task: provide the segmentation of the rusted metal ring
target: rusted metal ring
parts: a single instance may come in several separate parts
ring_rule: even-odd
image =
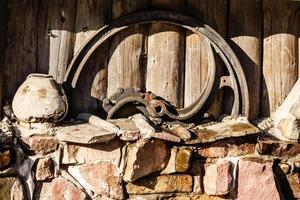
[[[132,25],[156,22],[160,22],[167,23],[183,27],[195,33],[200,34],[207,38],[211,44],[223,60],[230,75],[230,85],[234,92],[235,99],[231,115],[235,117],[242,115],[248,118],[249,114],[249,97],[246,79],[239,61],[230,47],[223,38],[210,27],[191,17],[177,13],[168,11],[145,11],[122,17],[105,26],[95,33],[81,48],[72,60],[68,68],[65,78],[65,85],[70,88],[75,88],[80,74],[82,70],[92,53],[105,41],[117,33],[127,28]],[[207,86],[203,93],[200,96],[200,101],[196,101],[192,105],[182,109],[177,109],[178,114],[171,117],[181,120],[189,118],[197,112],[207,99],[211,88]],[[172,116],[172,113],[168,114]]]

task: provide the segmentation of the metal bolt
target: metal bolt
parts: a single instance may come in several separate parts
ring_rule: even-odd
[[[142,91],[141,90],[141,88],[139,87],[135,87],[135,91],[138,92]]]
[[[109,105],[110,104],[110,100],[106,98],[103,100],[103,102],[105,105]]]
[[[124,90],[123,88],[119,88],[118,87],[117,92],[121,94],[122,92],[123,94]]]

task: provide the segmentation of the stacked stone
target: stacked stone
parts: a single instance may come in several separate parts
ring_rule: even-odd
[[[0,189],[1,199],[52,199],[56,200],[65,199],[69,200],[86,199],[135,199],[204,200],[239,199],[243,200],[290,199],[300,198],[300,172],[299,115],[299,105],[298,84],[276,115],[274,132],[270,126],[270,120],[258,123],[258,127],[269,131],[269,133],[254,126],[243,118],[234,119],[226,118],[219,122],[195,126],[185,126],[179,123],[157,126],[140,113],[126,119],[104,120],[95,116],[84,113],[69,121],[59,122],[64,117],[68,107],[64,93],[51,77],[40,75],[31,75],[25,83],[19,89],[12,105],[13,112],[8,109],[6,114],[11,120],[5,119],[0,123]],[[282,140],[276,139],[273,134]]]
[[[26,129],[17,124],[13,125],[10,131],[2,132],[7,138],[10,147],[17,149],[8,160],[4,142],[0,152],[1,162],[1,176],[0,181],[1,193],[5,199],[151,199],[263,199],[300,198],[299,181],[300,161],[299,157],[300,149],[298,143],[280,141],[270,136],[266,136],[255,127],[244,121],[242,125],[239,120],[230,120],[206,126],[200,126],[190,131],[191,138],[186,140],[173,133],[161,130],[149,123],[146,118],[140,115],[134,116],[130,119],[121,119],[106,121],[88,114],[82,114],[75,120],[69,121],[42,134],[40,131],[33,133],[31,129]],[[13,165],[10,160],[15,160]]]

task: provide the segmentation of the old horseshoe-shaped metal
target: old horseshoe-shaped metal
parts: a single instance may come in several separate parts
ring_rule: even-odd
[[[249,116],[249,97],[246,79],[241,66],[236,56],[230,47],[223,38],[210,27],[191,17],[177,13],[166,11],[145,11],[122,17],[105,26],[95,33],[81,48],[69,65],[67,73],[65,77],[65,88],[70,91],[75,88],[81,71],[92,54],[101,44],[115,34],[127,28],[132,25],[156,22],[168,23],[182,27],[192,31],[205,37],[207,42],[208,55],[210,62],[208,73],[208,79],[203,91],[197,100],[189,106],[184,108],[178,109],[167,103],[153,99],[149,102],[142,98],[142,93],[138,92],[131,96],[116,92],[114,103],[107,99],[103,102],[103,106],[108,113],[108,118],[111,118],[116,111],[128,102],[139,102],[143,104],[148,108],[147,112],[154,116],[161,116],[166,115],[173,119],[180,120],[185,120],[192,117],[203,108],[204,104],[211,100],[211,97],[214,97],[216,90],[225,87],[230,87],[233,91],[234,97],[234,101],[231,114],[234,118],[240,115],[247,117]],[[216,67],[213,57],[216,52],[223,61],[227,69],[229,75],[216,79]]]

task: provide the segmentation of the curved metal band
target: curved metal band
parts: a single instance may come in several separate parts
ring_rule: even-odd
[[[105,26],[95,33],[93,37],[85,43],[72,60],[68,68],[64,82],[70,87],[75,88],[80,74],[87,61],[94,51],[105,41],[115,34],[127,28],[131,25],[155,22],[160,22],[172,24],[188,29],[195,33],[205,36],[223,60],[229,72],[231,77],[235,77],[237,81],[233,78],[231,78],[233,88],[235,92],[235,98],[234,107],[232,113],[235,116],[239,114],[248,117],[249,115],[249,97],[247,83],[241,66],[237,58],[231,48],[221,36],[208,26],[203,24],[194,18],[177,13],[166,11],[146,11],[122,17]],[[199,105],[206,101],[211,87],[206,87],[205,91],[201,95],[202,102],[196,102],[187,108],[191,109],[201,109],[194,105]],[[191,116],[186,112],[186,108],[183,109],[178,109],[179,113],[186,114],[185,119]],[[239,103],[239,95],[240,93],[242,104],[242,108]],[[240,112],[240,106],[242,109]]]

